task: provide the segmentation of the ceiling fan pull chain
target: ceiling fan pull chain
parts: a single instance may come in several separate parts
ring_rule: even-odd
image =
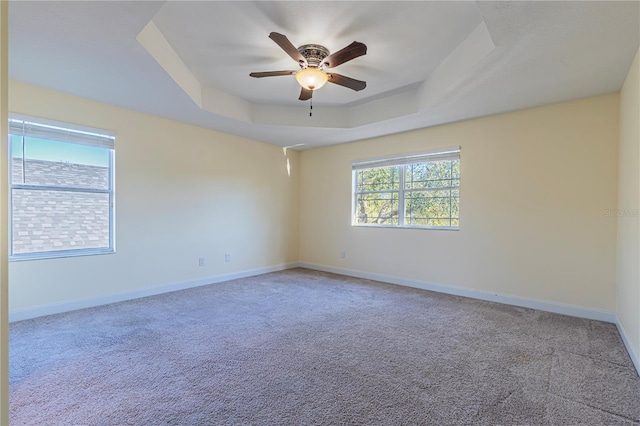
[[[309,116],[312,117],[312,107],[313,109],[312,102],[312,97],[310,100],[310,111]]]

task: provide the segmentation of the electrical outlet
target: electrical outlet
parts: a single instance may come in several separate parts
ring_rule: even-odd
[[[205,258],[203,257],[199,257],[198,262],[198,264],[200,267],[205,266]]]
[[[225,253],[225,262],[227,262],[227,263],[231,261],[231,254],[229,253]]]
[[[341,251],[340,254],[340,258],[344,259],[346,255],[345,252],[346,251]]]

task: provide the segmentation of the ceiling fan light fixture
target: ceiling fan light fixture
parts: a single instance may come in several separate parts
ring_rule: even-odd
[[[256,78],[293,75],[302,88],[298,99],[304,101],[312,99],[313,91],[320,89],[328,82],[357,91],[363,90],[366,86],[366,82],[332,72],[325,72],[325,69],[333,68],[358,57],[366,54],[367,46],[360,42],[355,41],[344,48],[331,54],[326,47],[316,44],[306,44],[296,48],[285,35],[271,31],[269,37],[302,68],[298,71],[289,70],[258,72],[251,72],[248,76]]]
[[[294,75],[298,83],[304,88],[308,90],[317,90],[324,86],[327,81],[328,81],[329,77],[327,73],[321,70],[316,68],[309,67],[299,71]]]

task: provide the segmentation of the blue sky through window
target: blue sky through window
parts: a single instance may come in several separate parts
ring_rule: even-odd
[[[88,165],[108,167],[109,163],[110,150],[106,148],[97,147],[72,143],[62,142],[28,137],[24,137],[25,145],[25,155],[26,159],[30,159],[59,162],[65,162]],[[11,135],[12,158],[22,158],[22,149],[21,136]]]

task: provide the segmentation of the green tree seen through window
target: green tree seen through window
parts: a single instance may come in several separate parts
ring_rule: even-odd
[[[355,224],[399,225],[429,227],[458,227],[459,221],[460,159],[435,161],[354,170],[356,182],[355,205]]]

